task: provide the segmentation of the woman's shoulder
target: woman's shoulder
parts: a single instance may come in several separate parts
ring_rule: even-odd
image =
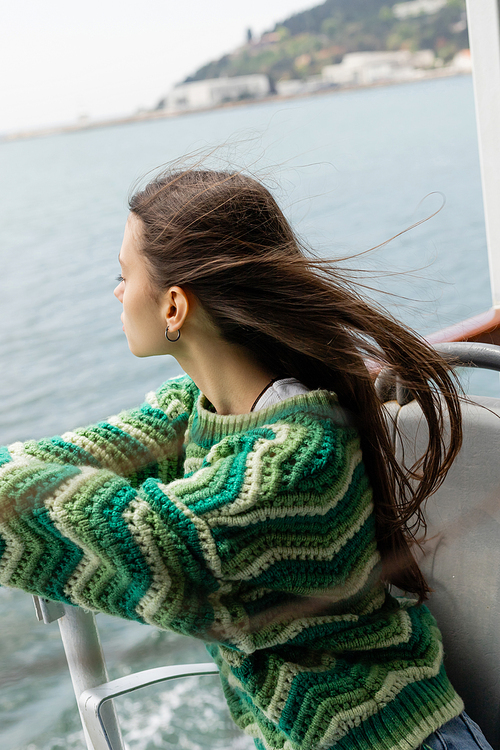
[[[260,418],[268,417],[279,421],[283,419],[290,422],[318,421],[329,420],[339,427],[346,428],[355,426],[351,413],[340,405],[337,395],[332,391],[324,389],[310,389],[294,377],[274,379],[260,395],[251,410],[259,413]]]
[[[309,393],[310,389],[308,388],[295,378],[282,378],[271,381],[257,399],[252,409],[254,411],[258,411],[274,404],[279,403],[287,399],[297,395],[302,395]]]
[[[167,412],[171,416],[173,411],[177,408],[184,412],[192,412],[200,395],[200,391],[194,382],[188,375],[184,374],[170,379],[166,381],[155,391],[146,394],[146,402],[155,407]]]

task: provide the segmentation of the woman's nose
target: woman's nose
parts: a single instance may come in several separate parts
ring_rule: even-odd
[[[116,298],[121,302],[122,302],[123,292],[122,286],[123,284],[122,282],[116,286],[113,293]]]

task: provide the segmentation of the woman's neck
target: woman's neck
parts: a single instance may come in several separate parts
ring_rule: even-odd
[[[257,397],[275,376],[257,360],[251,352],[245,348],[225,341],[218,336],[214,336],[210,342],[205,339],[199,342],[191,338],[190,346],[182,350],[176,358],[183,370],[189,375],[220,415],[249,413]]]

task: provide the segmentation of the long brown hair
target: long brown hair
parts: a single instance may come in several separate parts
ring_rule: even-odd
[[[455,380],[446,362],[420,337],[377,306],[363,299],[353,282],[346,278],[335,264],[306,253],[270,192],[260,182],[239,172],[217,171],[196,168],[163,172],[130,198],[130,208],[143,222],[144,233],[142,250],[148,260],[153,286],[158,292],[176,284],[192,290],[225,338],[248,348],[268,370],[282,377],[294,377],[311,389],[322,388],[335,391],[341,404],[355,416],[360,430],[364,459],[373,486],[377,535],[386,581],[425,600],[430,590],[410,550],[418,525],[425,525],[420,504],[439,487],[459,450],[462,438],[460,406]],[[367,361],[388,367],[411,392],[421,408],[428,425],[428,448],[418,463],[408,469],[399,464]],[[444,439],[446,411],[450,427],[448,441]]]

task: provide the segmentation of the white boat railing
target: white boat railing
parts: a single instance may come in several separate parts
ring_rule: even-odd
[[[143,687],[174,679],[191,676],[218,674],[218,669],[214,663],[172,665],[142,671],[109,681],[104,657],[94,615],[79,608],[45,600],[34,595],[35,612],[39,621],[49,624],[57,620],[59,626],[88,750],[124,750],[124,745],[112,699]]]
[[[471,51],[481,171],[486,232],[493,306],[500,307],[500,122],[500,24],[498,0],[466,0],[469,38]]]
[[[98,750],[98,746],[91,740],[84,711],[80,708],[79,699],[82,693],[87,690],[108,682],[108,675],[94,615],[77,607],[47,601],[35,596],[34,601],[36,614],[39,620],[49,624],[57,620],[79,711],[88,750]],[[108,729],[109,743],[101,746],[105,750],[125,750],[113,704],[109,701],[103,709],[106,725]]]
[[[140,688],[182,677],[218,674],[218,670],[214,663],[200,663],[168,666],[146,670],[122,677],[87,690],[80,695],[79,702],[79,707],[85,727],[95,750],[117,750],[118,746],[112,736],[113,725],[110,721],[108,707],[111,703],[111,699],[131,692]]]

